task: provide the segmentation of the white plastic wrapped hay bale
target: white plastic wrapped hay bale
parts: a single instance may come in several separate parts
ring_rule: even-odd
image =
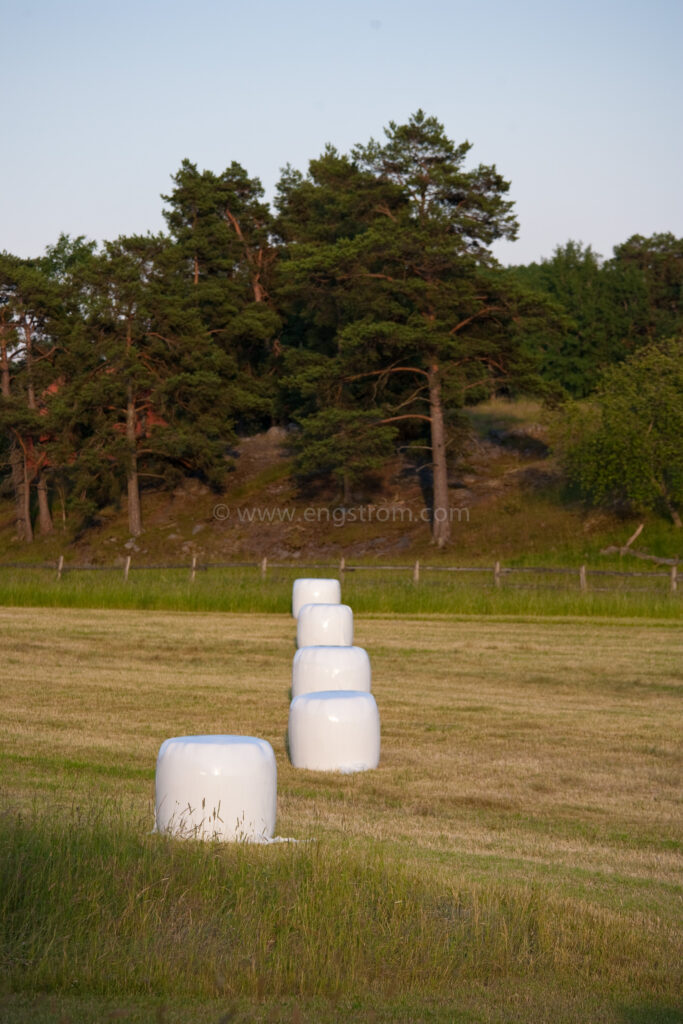
[[[297,768],[348,773],[370,770],[378,767],[380,752],[380,725],[378,707],[371,693],[354,691],[328,691],[299,695],[291,701],[288,728],[288,740],[291,762]]]
[[[159,751],[156,769],[155,830],[183,838],[209,839],[263,842],[272,838],[276,820],[277,770],[273,749],[267,741],[255,737],[228,735],[199,735],[170,738],[164,741]]]
[[[318,645],[299,648],[293,657],[291,698],[312,692],[342,690],[371,691],[371,673],[370,660],[366,651],[359,646],[325,646]]]
[[[341,604],[341,586],[338,579],[299,578],[294,581],[292,593],[292,615],[297,618],[300,610],[304,605],[317,603],[328,604]]]
[[[351,646],[353,642],[353,613],[350,606],[342,604],[306,604],[299,609],[297,620],[297,647],[318,646]]]

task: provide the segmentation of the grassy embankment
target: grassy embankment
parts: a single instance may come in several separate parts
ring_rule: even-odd
[[[380,769],[352,777],[297,771],[287,761],[285,743],[294,624],[289,617],[15,608],[1,610],[3,707],[0,925],[2,969],[0,1018],[7,1022],[88,1021],[275,1021],[594,1022],[671,1024],[680,1019],[681,912],[679,706],[683,646],[681,629],[671,620],[410,618],[356,617],[356,642],[368,649],[383,727]],[[202,732],[254,733],[271,741],[278,761],[278,834],[309,841],[261,848],[179,842],[151,835],[155,754],[166,736]]]

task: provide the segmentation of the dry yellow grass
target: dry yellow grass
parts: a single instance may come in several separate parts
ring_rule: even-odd
[[[652,903],[675,914],[680,872],[680,701],[683,659],[683,630],[673,623],[633,621],[364,618],[356,622],[356,641],[369,650],[382,725],[382,758],[378,771],[350,777],[297,771],[286,756],[286,729],[295,628],[290,617],[274,616],[28,609],[0,609],[3,657],[0,669],[3,697],[2,782],[6,801],[25,803],[43,795],[59,803],[82,800],[94,792],[129,798],[139,812],[152,814],[154,764],[160,743],[170,735],[223,732],[263,736],[273,745],[278,763],[278,832],[296,836],[338,834],[378,837],[411,861],[427,856],[432,871],[479,877],[502,874],[549,882],[561,892],[583,891],[608,904],[624,899],[643,911]]]
[[[273,744],[278,764],[278,834],[319,839],[319,844],[257,852],[246,864],[283,887],[283,919],[243,916],[247,933],[263,929],[263,985],[284,969],[294,910],[309,922],[307,898],[297,898],[286,850],[303,872],[322,870],[312,902],[321,901],[351,853],[351,867],[316,926],[332,932],[358,865],[371,868],[379,850],[386,863],[366,892],[367,907],[383,916],[370,931],[380,946],[386,929],[405,925],[383,886],[398,884],[397,865],[433,895],[415,903],[415,941],[376,989],[381,1021],[413,1021],[418,1003],[394,1007],[390,979],[398,969],[414,1001],[429,992],[440,1008],[437,1021],[656,1021],[669,1024],[676,1016],[681,912],[680,696],[683,683],[683,630],[674,621],[357,616],[356,641],[370,653],[382,728],[382,756],[378,770],[351,776],[294,770],[286,755],[286,734],[295,625],[289,616],[0,608],[2,727],[0,738],[1,806],[40,812],[25,819],[18,842],[5,844],[39,893],[44,885],[41,850],[50,850],[45,823],[56,810],[84,840],[60,843],[73,862],[49,865],[57,887],[66,885],[96,918],[108,907],[110,927],[120,930],[144,893],[163,875],[185,877],[173,851],[160,851],[146,834],[153,824],[154,764],[161,741],[172,735],[221,732],[259,735]],[[134,942],[153,944],[157,926],[174,936],[176,916],[190,913],[196,929],[214,927],[201,910],[205,884],[199,855],[195,882],[179,882],[177,898],[148,903],[157,925],[97,948],[124,980],[137,962]],[[47,953],[36,961],[57,990],[63,1012],[70,1006],[50,936],[56,927],[68,959],[86,955],[71,932],[71,896],[62,912],[35,914],[36,899],[29,898],[32,942],[48,927]],[[110,796],[121,848],[129,846],[131,828],[145,834],[132,852],[109,850],[107,862],[143,880],[122,891],[124,913],[114,911],[92,816],[106,814]],[[432,961],[465,972],[453,994],[432,977],[410,984],[411,964],[420,954],[425,970]],[[154,961],[190,999],[194,967],[184,975],[180,950]],[[15,993],[0,1008],[12,1022],[49,1021]],[[293,1009],[271,1002],[258,1017],[257,1001],[245,1002],[242,1020],[291,1020]],[[443,915],[456,914],[443,935],[465,939],[451,959],[431,945]],[[102,979],[94,981],[92,1012],[79,1002],[73,1019],[104,1020]],[[303,1020],[337,1021],[336,1010],[306,1003]],[[341,923],[329,942],[333,964],[348,940]],[[181,1020],[216,1020],[219,1012],[209,1003]],[[20,989],[24,973],[14,945],[6,946]],[[14,868],[8,889],[22,899],[22,877]],[[267,951],[281,938],[284,953],[272,965]],[[321,936],[310,935],[313,962],[318,962]],[[344,1019],[364,1020],[367,1007],[360,1005]],[[195,983],[205,999],[212,986],[204,977]],[[15,912],[13,928],[20,933],[26,914]],[[206,857],[206,868],[217,871],[223,859]],[[36,850],[31,851],[32,822],[37,822]],[[91,926],[82,912],[74,928]],[[120,831],[122,809],[129,831]]]

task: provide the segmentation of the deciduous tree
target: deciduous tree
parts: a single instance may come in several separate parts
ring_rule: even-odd
[[[645,346],[619,366],[607,370],[589,407],[571,406],[564,427],[564,460],[569,477],[591,503],[619,510],[634,511],[654,510],[669,517],[679,527],[683,508],[683,340],[678,338]]]

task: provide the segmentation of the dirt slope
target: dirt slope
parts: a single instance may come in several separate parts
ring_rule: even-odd
[[[555,555],[615,526],[607,515],[584,516],[579,509],[564,507],[559,500],[558,475],[548,451],[546,433],[534,404],[495,401],[476,408],[470,415],[471,430],[451,447],[450,486],[452,542],[449,548],[439,553],[431,543],[427,508],[429,480],[414,465],[397,456],[353,494],[353,505],[341,509],[339,494],[323,484],[304,493],[292,477],[287,432],[280,428],[240,441],[225,491],[217,495],[193,478],[171,492],[143,492],[144,533],[134,541],[128,533],[125,507],[104,509],[96,523],[70,544],[66,532],[38,539],[29,550],[14,535],[11,502],[0,503],[0,560],[48,560],[64,553],[69,561],[110,564],[122,561],[129,554],[143,563],[189,563],[195,554],[199,561],[307,561],[366,560],[406,562],[416,558],[449,561],[462,564],[528,554]]]

